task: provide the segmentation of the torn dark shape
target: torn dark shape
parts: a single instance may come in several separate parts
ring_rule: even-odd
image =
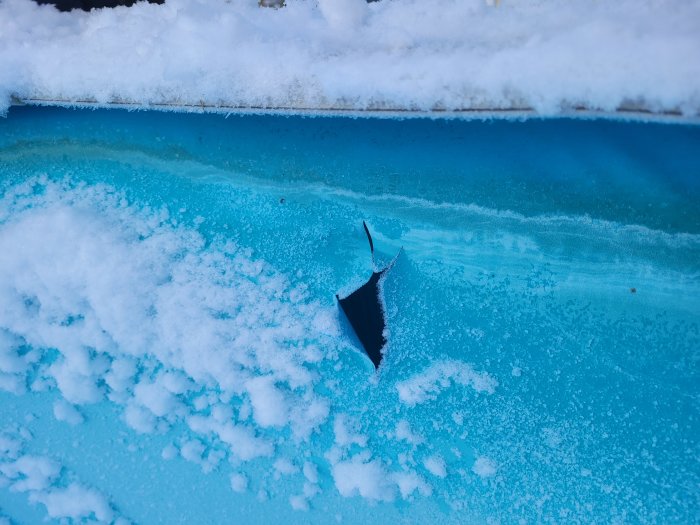
[[[380,282],[384,275],[394,264],[396,257],[389,265],[380,271],[374,270],[369,280],[359,288],[343,299],[336,295],[340,306],[363,346],[365,351],[377,369],[383,357],[382,350],[386,342],[384,335],[384,330],[386,326],[384,312],[380,302]],[[374,251],[373,242],[369,231],[363,220],[363,225],[368,238],[374,266]]]
[[[122,6],[131,7],[138,0],[35,0],[35,2],[41,5],[46,4],[54,5],[58,10],[64,12],[76,9],[80,9],[84,11],[90,11],[91,9],[112,8]],[[150,3],[159,4],[163,4],[165,0],[145,0]]]

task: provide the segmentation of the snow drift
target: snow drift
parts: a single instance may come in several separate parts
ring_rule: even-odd
[[[233,109],[445,111],[524,110],[552,116],[580,109],[607,112],[627,110],[697,116],[700,111],[700,3],[672,3],[667,0],[602,2],[550,0],[508,1],[493,6],[482,0],[385,0],[367,5],[364,0],[289,0],[284,9],[260,9],[255,0],[169,0],[163,5],[137,3],[134,7],[63,13],[48,5],[40,6],[29,0],[0,1],[0,110],[5,111],[14,99],[40,103],[196,107]]]

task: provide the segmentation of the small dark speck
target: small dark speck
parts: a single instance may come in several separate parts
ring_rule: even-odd
[[[633,294],[635,294],[637,290],[635,289],[637,288],[632,287],[634,288],[630,288],[630,292]]]
[[[280,204],[284,204],[286,201],[284,197],[282,197],[281,199],[280,197],[280,201],[279,199]]]

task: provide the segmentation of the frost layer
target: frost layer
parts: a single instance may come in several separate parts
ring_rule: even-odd
[[[0,4],[0,110],[7,108],[12,97],[77,102],[224,106],[242,108],[444,110],[483,109],[532,109],[547,116],[580,107],[594,110],[641,109],[655,112],[674,111],[696,116],[700,109],[700,44],[700,5],[696,2],[673,3],[661,0],[641,4],[632,0],[592,3],[586,0],[502,1],[497,7],[480,0],[386,0],[368,5],[363,0],[315,1],[289,0],[285,9],[258,9],[256,1],[169,0],[163,5],[138,4],[132,8],[66,13],[25,0],[6,0]]]

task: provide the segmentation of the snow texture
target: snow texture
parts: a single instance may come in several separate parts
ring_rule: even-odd
[[[238,493],[242,493],[246,491],[248,487],[248,478],[244,474],[240,473],[235,473],[230,476],[230,484],[233,491]]]
[[[394,497],[393,487],[388,482],[388,476],[381,462],[378,459],[367,461],[362,456],[356,456],[349,460],[340,462],[333,466],[332,474],[339,492],[346,497],[357,495],[367,499],[381,501],[392,501]]]
[[[111,523],[113,514],[112,510],[103,495],[94,489],[87,488],[76,483],[71,483],[68,487],[55,489],[49,492],[35,496],[35,500],[45,505],[49,516],[54,519],[69,518],[77,520],[94,516],[98,522]]]
[[[433,475],[440,478],[445,478],[447,475],[446,465],[444,460],[442,457],[435,455],[429,457],[424,460],[424,465],[429,472]]]
[[[345,414],[337,414],[333,426],[335,437],[334,445],[326,455],[331,467],[331,472],[336,488],[342,496],[348,497],[359,496],[374,502],[383,501],[387,502],[396,500],[397,490],[402,499],[410,500],[415,492],[428,497],[432,492],[432,487],[410,466],[412,462],[402,461],[398,467],[390,461],[372,457],[372,452],[366,436],[358,432],[359,422]],[[411,432],[407,422],[404,421],[397,426],[396,440],[405,441],[410,437],[412,446],[417,447],[423,440]],[[306,464],[303,471],[310,483],[315,484],[318,477],[317,471],[312,465]]]
[[[469,386],[477,392],[493,393],[498,383],[493,377],[486,373],[475,372],[469,364],[454,360],[435,361],[425,371],[397,384],[396,387],[398,391],[400,401],[409,406],[414,406],[435,399],[441,391],[450,387],[453,383],[463,386]]]
[[[0,1],[0,112],[7,109],[13,98],[70,103],[161,105],[188,107],[318,110],[394,110],[427,111],[531,109],[541,115],[555,115],[581,108],[605,112],[634,109],[697,116],[700,111],[700,3],[665,0],[600,2],[584,0],[507,0],[497,3],[480,0],[385,0],[367,5],[364,0],[289,0],[284,9],[259,9],[256,0],[169,0],[162,5],[138,3],[134,7],[60,13],[51,6],[39,6],[29,0]],[[12,387],[12,379],[2,375],[0,381]]]
[[[425,440],[422,436],[415,434],[411,429],[408,421],[404,420],[400,420],[396,426],[396,433],[395,435],[398,440],[404,441],[412,445],[418,445],[424,442]]]
[[[480,456],[476,460],[472,469],[474,473],[483,478],[493,477],[497,472],[497,466],[495,462],[491,459],[487,457]]]
[[[48,457],[25,454],[24,449],[31,438],[30,433],[24,429],[9,428],[0,432],[0,486],[9,483],[10,490],[27,494],[30,502],[42,504],[46,509],[47,515],[62,522],[81,523],[85,522],[105,524],[114,523],[128,523],[115,510],[105,495],[93,488],[79,482],[57,462]]]
[[[77,408],[64,400],[59,400],[54,403],[53,408],[54,417],[59,421],[63,421],[71,425],[76,425],[81,423],[84,421],[84,417]]]

